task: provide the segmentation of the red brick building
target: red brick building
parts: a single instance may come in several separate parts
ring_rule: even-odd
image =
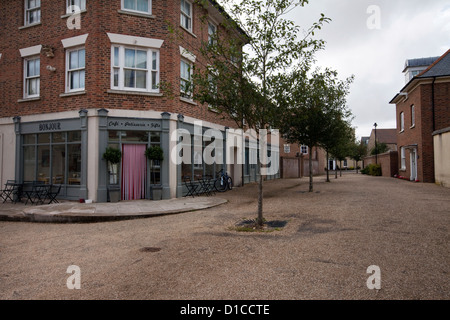
[[[431,64],[415,76],[411,78],[390,103],[396,105],[397,125],[397,139],[399,163],[399,174],[413,180],[425,182],[435,182],[435,174],[436,168],[435,164],[436,152],[440,154],[445,151],[440,147],[438,151],[434,142],[436,137],[448,132],[450,127],[450,50],[440,57],[428,59]],[[450,162],[447,151],[445,158]]]
[[[181,176],[192,175],[213,174],[221,168],[221,164],[177,166],[170,163],[170,152],[176,144],[170,137],[176,129],[185,129],[190,132],[192,141],[196,140],[195,123],[201,120],[203,133],[208,129],[217,130],[224,145],[221,155],[227,152],[226,129],[235,125],[204,105],[192,100],[183,87],[184,81],[190,78],[192,65],[204,65],[197,50],[214,33],[223,34],[225,30],[221,24],[227,13],[214,0],[206,1],[202,6],[191,0],[121,0],[107,1],[73,0],[33,1],[0,2],[1,39],[0,46],[0,179],[2,185],[9,179],[20,181],[40,180],[63,185],[61,196],[68,199],[90,199],[101,202],[107,201],[108,189],[121,189],[122,199],[150,198],[150,185],[157,196],[164,199],[183,195],[185,191]],[[140,194],[125,194],[130,185],[135,184],[125,172],[123,160],[116,185],[102,156],[108,146],[121,149],[123,158],[134,152],[141,154],[145,148],[155,145],[163,147],[165,160],[160,163],[141,163],[139,171],[130,174],[145,177],[139,184]],[[236,184],[242,183],[244,169],[238,166],[231,168],[226,169],[233,172]],[[161,88],[165,85],[170,87],[173,94],[169,95]]]

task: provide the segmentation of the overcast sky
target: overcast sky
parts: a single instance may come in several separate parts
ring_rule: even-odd
[[[321,12],[333,20],[315,35],[327,42],[325,49],[317,54],[317,65],[338,71],[339,77],[344,79],[353,74],[355,78],[348,100],[348,104],[355,117],[353,124],[356,128],[356,137],[369,136],[375,122],[377,122],[379,128],[396,128],[395,105],[388,104],[405,84],[403,70],[406,59],[440,56],[450,49],[450,1],[446,0],[316,0],[310,0],[309,4],[292,12],[290,18],[306,30],[313,22],[318,20]],[[376,21],[376,13],[379,13],[380,20]]]

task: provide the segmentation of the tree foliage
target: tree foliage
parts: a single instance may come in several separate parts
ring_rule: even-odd
[[[307,4],[307,0],[223,0],[222,3],[231,19],[224,19],[221,25],[226,32],[219,32],[206,41],[198,53],[203,64],[195,64],[191,85],[194,100],[207,104],[224,117],[233,119],[238,127],[252,129],[259,133],[259,130],[275,127],[281,116],[282,110],[277,92],[283,75],[294,65],[300,65],[311,60],[315,52],[324,47],[324,41],[315,39],[313,34],[331,20],[322,14],[312,26],[305,30],[286,17],[287,14]],[[258,194],[258,224],[263,225],[263,176],[260,175]],[[210,5],[209,1],[202,0],[198,2],[204,6]],[[260,172],[262,164],[258,161]]]
[[[315,147],[322,147],[329,153],[342,157],[348,152],[348,144],[347,140],[351,139],[353,131],[350,124],[351,120],[351,113],[346,104],[346,97],[349,92],[349,87],[353,80],[353,76],[343,80],[337,79],[337,72],[327,69],[323,71],[316,69],[309,77],[307,64],[288,75],[283,75],[284,83],[279,89],[280,101],[284,96],[283,105],[285,110],[280,126],[287,140],[292,143],[306,144],[311,149]],[[312,170],[310,170],[310,180],[309,191],[313,192],[313,183]]]

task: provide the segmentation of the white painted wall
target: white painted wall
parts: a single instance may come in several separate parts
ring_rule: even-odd
[[[440,185],[450,188],[450,132],[445,132],[447,133],[439,134],[434,136],[434,150],[435,172],[435,182]]]

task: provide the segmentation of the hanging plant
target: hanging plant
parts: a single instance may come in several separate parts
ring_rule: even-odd
[[[163,150],[160,146],[156,145],[155,146],[151,146],[151,147],[146,149],[145,153],[146,157],[150,160],[157,160],[162,161],[164,158],[164,154]]]
[[[108,147],[103,155],[103,158],[108,161],[112,164],[115,164],[120,163],[121,158],[122,154],[120,150],[116,148]]]

